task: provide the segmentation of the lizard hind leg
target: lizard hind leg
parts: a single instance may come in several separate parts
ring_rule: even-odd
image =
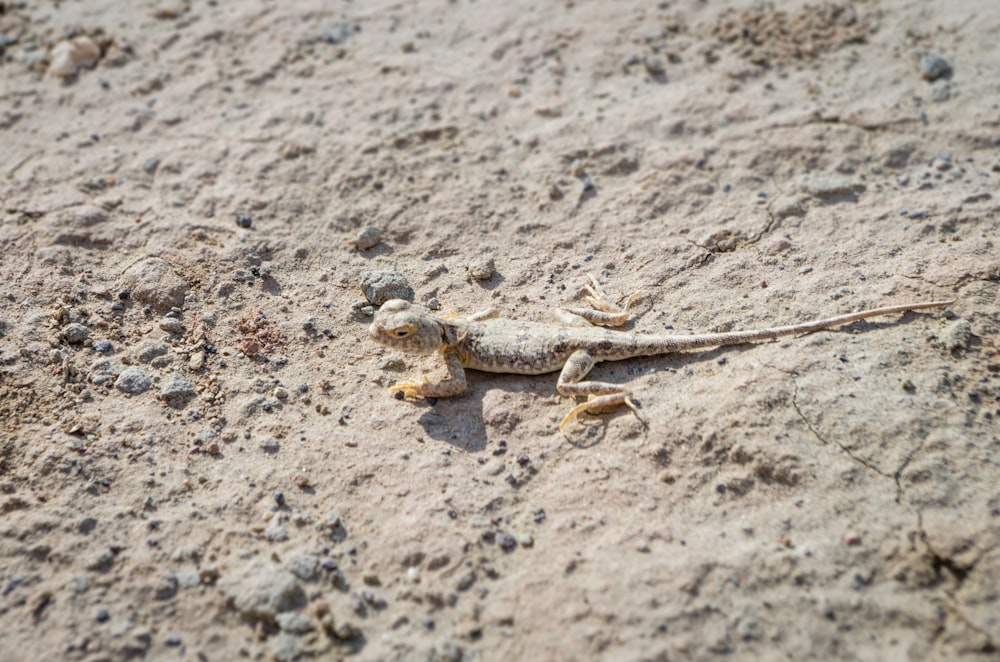
[[[583,326],[596,325],[608,327],[616,327],[624,325],[631,317],[627,311],[636,300],[643,296],[644,292],[640,290],[627,297],[623,307],[611,301],[592,274],[588,274],[592,283],[585,285],[587,293],[586,300],[590,308],[567,307],[558,309],[555,314],[563,323],[572,326]]]
[[[576,350],[567,360],[560,374],[557,384],[557,391],[562,395],[573,397],[578,396],[587,396],[587,400],[574,406],[559,425],[561,431],[582,412],[599,413],[620,405],[627,405],[641,421],[643,420],[639,413],[637,404],[633,401],[629,390],[618,384],[596,381],[582,381],[596,363],[592,356],[585,350]]]

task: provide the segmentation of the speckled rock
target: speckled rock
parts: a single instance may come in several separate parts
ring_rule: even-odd
[[[149,305],[158,311],[166,311],[173,307],[183,307],[187,287],[167,262],[159,258],[148,258],[135,265],[126,271],[124,275],[124,282],[131,295],[135,300]]]
[[[306,603],[306,594],[302,587],[291,572],[263,558],[257,557],[232,568],[218,581],[218,587],[245,619],[253,621],[275,622],[277,614],[301,609]]]
[[[151,386],[151,380],[146,371],[139,367],[135,366],[131,366],[124,369],[115,382],[115,388],[125,393],[136,395],[147,391]]]
[[[175,375],[165,380],[162,385],[160,391],[160,399],[172,406],[178,407],[183,405],[196,396],[196,392],[192,383],[188,380],[182,377]]]
[[[414,293],[403,274],[394,270],[386,270],[384,271],[372,271],[363,273],[361,287],[367,300],[374,305],[379,306],[391,299],[402,299],[413,302]]]

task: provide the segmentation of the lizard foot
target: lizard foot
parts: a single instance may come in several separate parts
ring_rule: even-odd
[[[559,428],[562,432],[565,427],[581,413],[598,413],[623,404],[629,407],[638,419],[645,425],[645,421],[640,414],[637,405],[628,393],[615,393],[601,396],[589,395],[586,401],[573,407],[560,424]]]
[[[423,375],[422,380],[411,380],[398,382],[390,388],[390,392],[394,393],[401,393],[403,398],[412,398],[423,399],[425,397],[425,389],[429,381],[426,375]]]

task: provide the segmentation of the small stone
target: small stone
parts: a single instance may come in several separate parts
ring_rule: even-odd
[[[351,244],[359,250],[367,250],[375,246],[381,242],[382,237],[380,228],[374,227],[365,227],[358,232]]]
[[[237,214],[235,218],[235,222],[240,228],[249,229],[252,225],[252,217],[248,215],[244,214]]]
[[[148,363],[159,357],[169,354],[169,346],[163,342],[146,340],[140,346],[137,355],[138,360],[143,363]]]
[[[258,557],[230,570],[218,582],[218,586],[244,618],[251,621],[273,622],[279,613],[295,611],[305,606],[307,598],[305,592],[293,574],[268,560]]]
[[[160,399],[172,406],[182,406],[189,400],[196,396],[196,392],[192,383],[188,380],[179,376],[174,375],[166,380],[161,386],[160,391]]]
[[[649,553],[651,550],[648,540],[642,539],[636,543],[636,551],[643,553]]]
[[[64,79],[72,77],[82,68],[89,68],[95,65],[101,54],[100,47],[86,35],[82,35],[70,40],[64,40],[55,45],[50,53],[48,73],[53,76]]]
[[[941,56],[929,51],[918,52],[918,64],[921,76],[925,80],[931,82],[935,81],[941,78],[949,77],[952,73],[952,69],[949,63]]]
[[[643,60],[643,64],[646,70],[651,76],[658,77],[663,76],[665,72],[665,67],[662,59],[656,55],[647,55]]]
[[[102,608],[97,611],[96,618],[97,622],[102,623],[107,622],[110,618],[110,614],[107,609]]]
[[[72,323],[63,328],[62,332],[62,336],[69,344],[81,344],[86,341],[89,336],[89,329],[82,324],[76,323]]]
[[[805,215],[805,211],[802,205],[800,198],[792,196],[778,196],[772,202],[770,207],[772,215],[776,218],[781,219],[791,217],[800,217]]]
[[[862,542],[862,536],[860,532],[854,531],[850,531],[844,535],[844,544],[848,546],[859,546]]]
[[[813,271],[813,267],[811,266],[806,265],[799,268],[798,273],[801,274],[807,274]]]
[[[289,396],[289,392],[283,387],[279,386],[274,389],[273,395],[276,399],[283,400],[287,399]]]
[[[386,270],[382,271],[373,271],[365,272],[362,277],[361,288],[368,302],[376,306],[380,306],[391,299],[402,299],[413,302],[414,293],[403,274],[394,270]]]
[[[515,537],[508,533],[504,532],[497,535],[497,541],[501,548],[506,550],[510,550],[516,547],[517,541]]]
[[[179,308],[183,306],[187,287],[164,259],[154,257],[145,259],[126,271],[123,278],[132,298],[142,303],[150,305],[154,309],[161,312],[167,311],[174,307]]]
[[[192,354],[188,362],[188,370],[195,371],[201,370],[205,365],[206,355],[204,351],[199,351]]]
[[[748,641],[761,639],[763,635],[763,630],[759,623],[755,620],[746,618],[744,619],[740,619],[737,624],[737,632],[743,640]]]
[[[492,257],[480,257],[472,262],[467,268],[470,276],[476,280],[482,281],[491,279],[495,272],[495,263]]]
[[[864,184],[836,174],[826,174],[820,173],[806,178],[801,187],[804,192],[816,198],[829,202],[841,200],[853,200],[866,189]]]
[[[111,352],[113,348],[111,342],[107,340],[102,340],[94,343],[93,348],[95,352],[102,354],[106,354]]]
[[[941,341],[944,347],[952,352],[957,352],[969,349],[973,336],[971,325],[967,320],[959,320],[950,324],[942,334]]]
[[[176,335],[182,335],[184,332],[184,327],[182,323],[178,318],[167,317],[160,320],[159,325],[160,329]]]
[[[122,392],[135,395],[140,394],[148,390],[151,386],[151,380],[147,373],[143,369],[136,366],[129,366],[122,371],[115,382],[115,388]]]
[[[302,554],[297,554],[292,556],[286,561],[285,566],[289,571],[302,581],[314,581],[318,579],[322,565],[322,560],[318,557],[312,555]]]
[[[271,454],[278,452],[280,448],[280,444],[279,440],[272,436],[267,436],[260,439],[259,444],[260,448],[266,453]]]
[[[315,626],[312,620],[302,614],[295,612],[285,612],[277,615],[276,622],[282,631],[294,634],[304,634],[313,630]]]

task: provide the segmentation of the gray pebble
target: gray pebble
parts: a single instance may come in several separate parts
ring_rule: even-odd
[[[160,320],[159,325],[160,329],[172,334],[181,335],[184,333],[184,327],[182,323],[179,319],[168,317],[166,317]]]
[[[664,75],[665,71],[664,63],[660,57],[655,55],[647,55],[643,60],[643,64],[649,74],[655,77],[662,76]]]
[[[280,448],[280,444],[279,440],[272,436],[267,436],[260,439],[259,444],[260,448],[266,453],[272,454],[277,452]]]
[[[288,540],[289,536],[285,527],[275,518],[266,529],[264,533],[266,539],[272,542],[284,542]]]
[[[772,201],[770,208],[774,217],[780,219],[794,216],[799,217],[804,215],[805,211],[799,198],[792,196],[779,196]]]
[[[267,644],[268,651],[273,659],[279,662],[291,662],[301,659],[303,654],[303,648],[301,638],[296,634],[285,632],[281,632],[276,635],[268,639]]]
[[[276,617],[276,621],[282,631],[294,634],[303,634],[313,630],[315,626],[312,620],[302,614],[295,612],[280,613]]]
[[[360,250],[367,250],[380,243],[382,237],[380,229],[376,227],[365,227],[358,232],[352,244]]]
[[[145,363],[149,363],[155,358],[167,355],[169,352],[169,346],[163,342],[146,340],[140,346],[137,355],[139,361]]]
[[[798,271],[798,273],[803,274],[807,274],[813,271],[813,267],[806,265],[807,266],[800,267]]]
[[[941,340],[945,348],[953,352],[969,349],[973,336],[971,325],[967,320],[959,320],[952,323],[947,327],[942,335]]]
[[[820,199],[827,200],[839,198],[853,198],[865,190],[865,185],[837,174],[818,174],[807,178],[802,185],[802,190],[810,195]]]
[[[304,581],[314,581],[319,578],[322,565],[322,560],[318,557],[312,555],[302,554],[297,554],[289,558],[286,562],[285,567],[297,577]]]
[[[737,625],[737,632],[742,639],[747,641],[760,639],[763,635],[763,630],[759,623],[753,619],[745,618],[747,619],[740,619]]]
[[[501,548],[508,550],[513,549],[517,544],[516,538],[512,535],[508,533],[504,532],[497,535],[497,541]]]
[[[263,558],[257,557],[240,565],[236,565],[217,582],[218,587],[245,619],[252,621],[273,622],[278,613],[298,610],[305,606],[307,597],[302,587],[292,573]]]
[[[950,76],[952,72],[950,64],[941,56],[929,51],[924,51],[918,54],[918,63],[922,79],[929,81],[935,81],[941,78]]]
[[[156,257],[143,260],[126,271],[124,275],[124,283],[129,292],[131,297],[143,304],[147,304],[158,311],[164,312],[174,307],[183,307],[187,287],[183,280],[175,273],[170,265],[164,260]]]
[[[94,351],[101,354],[106,354],[111,352],[113,348],[111,342],[107,340],[103,340],[96,342],[93,346]]]
[[[368,302],[376,306],[380,306],[391,299],[402,299],[413,302],[414,293],[403,274],[395,270],[365,272],[362,277],[361,287]]]
[[[81,344],[86,341],[89,336],[89,329],[82,324],[76,323],[72,323],[63,328],[62,332],[62,336],[69,344]]]
[[[475,260],[467,267],[469,275],[476,280],[482,281],[491,279],[495,272],[495,263],[492,257],[480,257]]]
[[[140,394],[148,390],[151,386],[151,380],[147,373],[143,369],[136,366],[131,366],[124,369],[115,382],[115,388],[125,393],[132,394]]]
[[[186,379],[176,375],[169,378],[161,385],[160,392],[160,399],[172,406],[182,406],[189,400],[195,396],[196,392],[192,383]]]

